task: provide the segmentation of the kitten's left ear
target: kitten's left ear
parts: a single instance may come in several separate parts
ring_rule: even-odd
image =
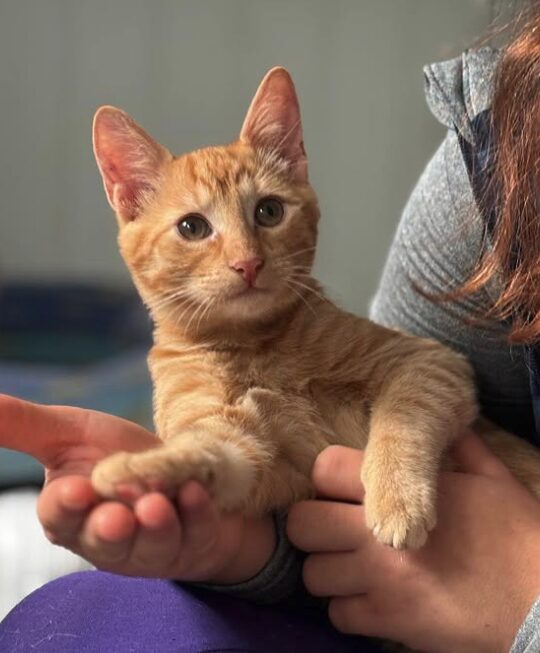
[[[303,142],[303,137],[299,105],[293,82],[287,70],[281,67],[277,67],[270,70],[263,79],[250,106],[240,134],[240,139],[249,143],[253,146],[271,150],[275,152],[289,163],[297,178],[303,181],[307,181],[307,160]]]

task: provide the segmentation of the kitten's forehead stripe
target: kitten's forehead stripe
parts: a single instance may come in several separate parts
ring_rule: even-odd
[[[177,175],[173,183],[179,204],[178,213],[199,212],[208,218],[218,231],[237,232],[240,226],[242,239],[248,238],[250,233],[248,226],[253,224],[252,214],[256,202],[261,195],[275,193],[279,187],[272,180],[271,170],[268,166],[268,160],[259,156],[251,150],[247,151],[243,147],[232,148],[228,147],[209,147],[183,156],[175,161]],[[245,220],[244,225],[238,220],[239,216],[244,216]]]
[[[270,179],[275,167],[275,163],[269,159],[258,157],[252,151],[246,152],[236,150],[232,152],[226,147],[212,147],[189,154],[184,157],[184,174],[191,183],[196,186],[202,186],[210,195],[222,198],[236,194],[239,188],[247,188],[248,183],[259,185],[264,185],[265,181]]]

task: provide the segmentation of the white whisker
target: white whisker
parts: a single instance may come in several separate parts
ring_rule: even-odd
[[[300,300],[304,302],[308,309],[315,315],[316,315],[316,313],[312,306],[311,306],[307,300],[302,294],[286,281],[286,285]]]
[[[199,313],[204,307],[206,302],[202,301],[204,302],[200,303],[192,314],[185,328],[186,333],[189,333],[191,325],[194,321]]]
[[[162,308],[167,305],[173,303],[179,299],[189,298],[192,294],[186,290],[179,290],[179,291],[162,295],[160,300],[155,302],[151,299],[150,307],[154,309]]]
[[[215,298],[211,297],[206,301],[206,306],[198,320],[197,325],[197,331],[198,333],[202,322],[209,311],[215,302]]]
[[[318,291],[310,286],[299,281],[294,277],[289,277],[289,281],[304,289],[309,291],[313,293],[319,299],[324,302],[330,301],[325,297]]]
[[[282,262],[288,261],[290,259],[301,254],[313,251],[316,249],[316,246],[312,246],[312,247],[301,249],[284,256],[277,257],[277,261]]]
[[[189,309],[193,307],[193,305],[196,305],[196,303],[193,299],[192,301],[188,302],[188,304],[181,313],[175,320],[175,326],[177,326],[178,327],[181,323],[183,319],[185,314],[189,311]]]

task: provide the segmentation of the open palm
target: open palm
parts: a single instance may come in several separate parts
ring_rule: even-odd
[[[239,581],[247,578],[263,566],[273,547],[273,526],[268,521],[248,522],[239,514],[222,515],[218,513],[204,488],[192,480],[180,489],[175,506],[161,493],[153,492],[142,496],[131,505],[110,501],[101,501],[90,484],[90,473],[99,460],[118,451],[139,451],[160,445],[160,441],[144,428],[123,419],[94,411],[70,407],[42,406],[0,394],[0,446],[30,454],[44,465],[46,472],[45,486],[38,500],[38,515],[47,535],[52,541],[80,554],[99,568],[130,575],[197,580]],[[243,553],[246,542],[250,542],[249,553]],[[233,561],[242,559],[236,568]],[[258,539],[261,547],[252,545]]]

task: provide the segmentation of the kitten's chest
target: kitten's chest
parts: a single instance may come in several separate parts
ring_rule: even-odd
[[[237,361],[227,369],[230,392],[228,399],[232,403],[238,400],[251,388],[261,388],[270,390],[278,393],[288,400],[292,397],[301,398],[314,409],[309,412],[324,424],[332,442],[355,447],[363,447],[367,443],[369,422],[369,402],[364,389],[361,385],[349,384],[333,384],[322,379],[315,380],[302,375],[302,370],[290,361],[284,363],[278,356],[257,356],[241,361]]]
[[[269,352],[261,354],[257,353],[250,356],[245,356],[224,362],[222,369],[226,380],[226,384],[229,389],[230,400],[235,401],[245,394],[250,388],[259,388],[283,392],[296,392],[304,384],[291,367],[284,364],[282,360],[276,353]]]

